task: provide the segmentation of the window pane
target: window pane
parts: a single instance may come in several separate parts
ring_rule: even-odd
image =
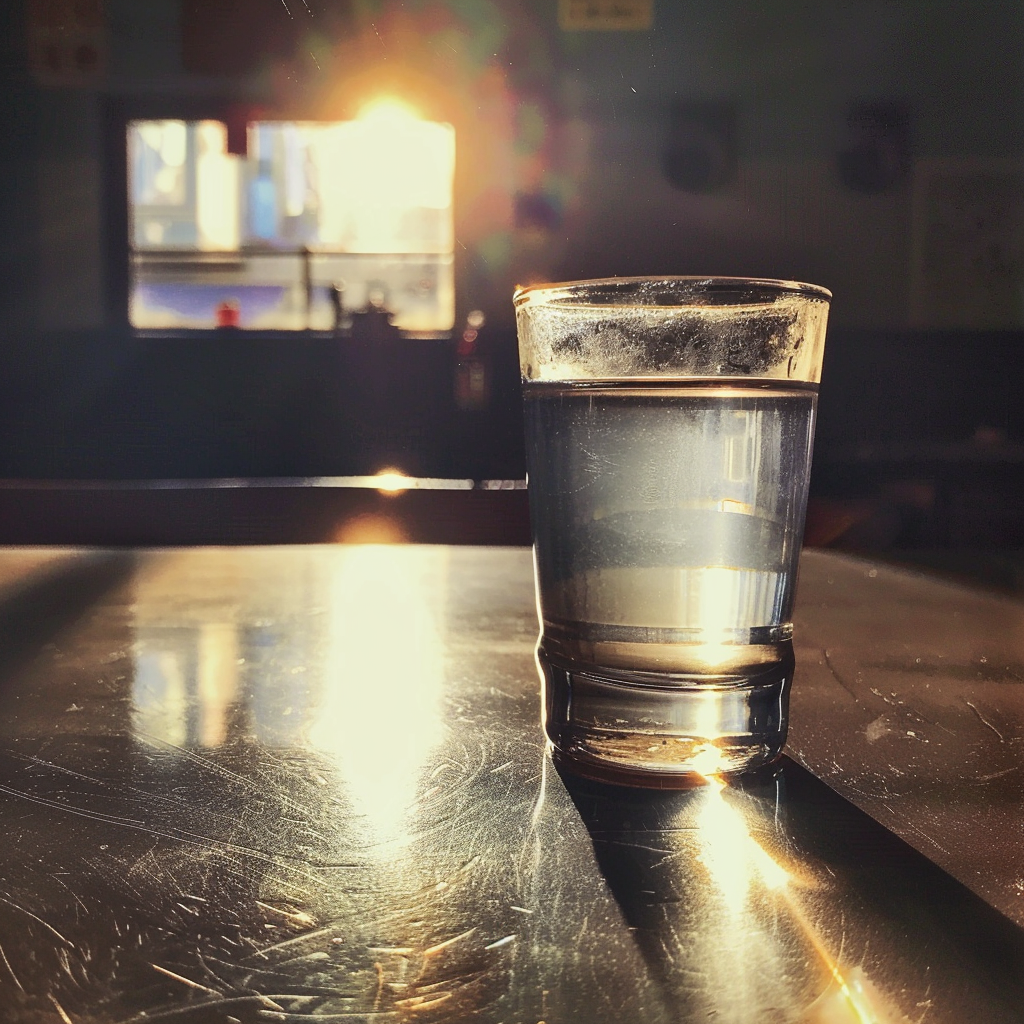
[[[225,126],[218,122],[149,121],[129,125],[131,232],[134,254],[130,318],[134,326],[160,328],[216,327],[219,308],[233,307],[243,328],[331,329],[336,316],[329,289],[340,289],[346,311],[362,309],[373,299],[393,312],[395,325],[410,331],[449,330],[454,320],[452,185],[454,170],[454,131],[449,125],[423,121],[397,104],[380,104],[359,120],[346,122],[262,122],[250,124],[247,157],[228,154]]]

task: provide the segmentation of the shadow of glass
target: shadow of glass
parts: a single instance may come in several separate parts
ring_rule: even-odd
[[[597,862],[633,933],[648,967],[676,1012],[725,1020],[794,1019],[828,981],[822,966],[803,955],[794,956],[804,945],[797,922],[785,919],[778,890],[788,876],[782,862],[788,861],[783,774],[777,767],[747,777],[741,786],[709,785],[683,791],[658,791],[611,786],[560,773],[591,837]]]
[[[726,785],[712,779],[708,786],[678,793],[614,787],[559,772],[592,840],[597,863],[668,1003],[680,1014],[725,1021],[768,1020],[806,1024],[915,1021],[932,1005],[942,1008],[940,1019],[1017,1020],[1023,996],[1024,936],[1000,915],[919,854],[790,761],[784,758],[779,767]]]

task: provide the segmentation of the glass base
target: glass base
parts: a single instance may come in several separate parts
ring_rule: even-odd
[[[536,653],[544,682],[545,730],[559,765],[585,776],[626,785],[673,788],[699,784],[709,776],[746,772],[771,763],[779,757],[785,742],[788,720],[788,699],[793,671],[792,645],[788,641],[776,645],[773,660],[738,669],[731,664],[729,673],[677,672],[658,674],[572,662],[549,650],[543,640]]]

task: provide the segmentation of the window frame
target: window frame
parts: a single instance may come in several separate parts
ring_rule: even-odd
[[[103,184],[101,199],[104,230],[105,280],[105,302],[107,321],[114,329],[139,339],[179,337],[196,338],[222,338],[224,333],[216,328],[181,327],[177,328],[139,328],[131,323],[132,260],[129,161],[127,157],[128,130],[131,122],[150,120],[217,121],[229,123],[238,116],[239,108],[251,108],[251,120],[272,121],[323,121],[316,113],[300,109],[279,110],[256,100],[247,101],[228,95],[176,95],[155,93],[147,96],[107,96],[101,106],[101,133]],[[332,336],[334,332],[308,328],[292,329],[247,328],[240,331],[235,337],[281,338]],[[454,326],[449,330],[426,331],[400,331],[403,338],[449,340],[456,330]],[[458,306],[458,264],[453,250],[456,273],[456,310]]]

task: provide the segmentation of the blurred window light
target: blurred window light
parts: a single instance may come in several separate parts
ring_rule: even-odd
[[[128,123],[130,238],[132,252],[131,323],[139,329],[214,328],[223,303],[236,303],[242,329],[334,329],[350,313],[366,308],[374,299],[392,314],[394,325],[408,332],[448,331],[454,324],[454,234],[452,210],[455,144],[452,125],[428,121],[397,100],[382,99],[367,106],[356,120],[336,122],[250,122],[246,157],[228,152],[226,127],[219,121],[149,120]]]

